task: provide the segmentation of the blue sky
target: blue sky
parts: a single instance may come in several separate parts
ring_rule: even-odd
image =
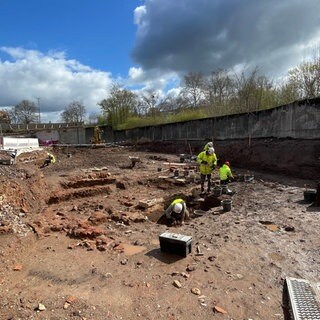
[[[19,47],[47,52],[51,50],[64,51],[69,58],[76,60],[95,69],[110,71],[115,77],[119,75],[126,76],[129,69],[133,64],[130,55],[130,51],[134,43],[136,27],[133,22],[134,18],[134,10],[142,2],[135,0],[77,0],[0,0],[0,15],[1,45],[9,47]]]
[[[151,91],[163,96],[180,91],[180,81],[187,72],[199,72],[208,74],[218,69],[236,70],[258,66],[262,73],[272,78],[284,77],[288,70],[310,56],[315,49],[320,47],[320,0],[271,0],[265,1],[247,0],[67,0],[0,0],[0,107],[14,106],[24,99],[36,102],[40,97],[42,121],[57,121],[61,112],[73,101],[80,101],[85,105],[88,115],[97,114],[101,111],[97,103],[108,97],[112,84],[119,83],[139,93]]]

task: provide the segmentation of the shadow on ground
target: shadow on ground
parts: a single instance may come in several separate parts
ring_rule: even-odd
[[[176,262],[184,258],[184,257],[178,255],[167,253],[162,252],[161,249],[157,248],[158,249],[153,249],[148,252],[145,254],[146,256],[155,258],[160,261],[167,264],[171,264]]]

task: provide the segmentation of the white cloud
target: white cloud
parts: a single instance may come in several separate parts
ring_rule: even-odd
[[[140,6],[136,8],[135,7],[134,14],[134,23],[138,25],[141,25],[143,21],[143,19],[146,14],[146,7],[144,6]]]
[[[129,77],[133,80],[138,79],[142,76],[143,72],[142,68],[141,67],[135,68],[137,67],[131,67],[129,70]]]
[[[177,87],[173,88],[169,90],[168,89],[167,96],[175,98],[178,97],[183,88],[181,87]]]
[[[128,78],[113,79],[110,73],[92,69],[88,66],[82,64],[78,61],[67,58],[65,52],[51,51],[45,54],[35,50],[28,50],[21,48],[1,47],[0,52],[2,55],[6,54],[7,58],[0,60],[0,107],[11,106],[15,105],[24,99],[32,101],[37,105],[39,97],[41,116],[41,122],[59,121],[60,113],[73,101],[79,101],[83,103],[87,111],[87,115],[94,114],[99,114],[101,110],[97,103],[108,97],[109,91],[114,82],[118,82],[133,91],[139,94],[152,91],[160,97],[164,96],[166,92],[176,86],[180,81],[179,75],[175,72],[161,70],[156,68],[145,71],[140,67],[131,67],[128,72]]]
[[[67,105],[73,101],[81,101],[86,108],[88,114],[100,112],[100,108],[96,104],[107,96],[113,81],[110,73],[92,69],[75,60],[67,59],[64,52],[57,52],[53,51],[46,54],[33,50],[28,50],[21,48],[15,48],[1,47],[0,51],[8,55],[6,60],[0,60],[0,106],[9,106],[15,105],[24,99],[30,100],[37,103],[37,98],[40,98],[40,106],[43,119],[57,121],[59,113],[64,110]]]
[[[124,83],[126,87],[133,90],[141,92],[147,91],[151,91],[156,92],[161,96],[165,94],[171,87],[177,85],[180,81],[179,75],[175,72],[169,71],[164,71],[160,69],[155,68],[155,69],[144,70],[140,67],[136,68],[137,67],[132,67],[129,71],[128,78]]]

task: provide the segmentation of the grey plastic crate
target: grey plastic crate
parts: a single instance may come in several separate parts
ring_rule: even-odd
[[[166,232],[160,235],[159,238],[161,251],[170,253],[186,257],[192,250],[192,237],[190,236],[185,235]]]

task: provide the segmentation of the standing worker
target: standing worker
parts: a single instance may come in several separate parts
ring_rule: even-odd
[[[178,198],[173,201],[165,211],[165,214],[169,225],[173,225],[177,224],[181,225],[184,224],[184,220],[189,217],[189,214],[187,209],[186,202],[182,199]]]
[[[220,167],[219,171],[220,183],[221,185],[225,185],[229,183],[233,177],[232,172],[231,170],[229,161],[225,161],[223,165]]]
[[[213,148],[213,142],[211,141],[209,142],[204,146],[203,151],[207,151],[209,148]]]
[[[201,194],[205,193],[204,192],[204,187],[205,181],[207,178],[207,184],[208,182],[207,188],[207,192],[211,192],[211,174],[213,170],[217,164],[217,158],[215,153],[214,152],[214,148],[210,148],[206,151],[202,151],[197,157],[197,162],[199,163],[200,167],[201,188]]]

